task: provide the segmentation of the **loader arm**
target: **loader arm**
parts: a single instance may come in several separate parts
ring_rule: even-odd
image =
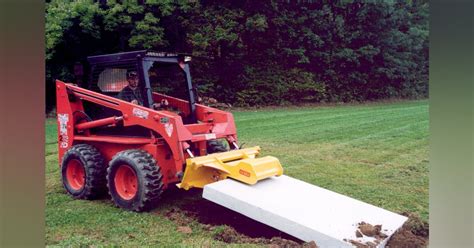
[[[88,101],[113,109],[120,111],[122,113],[121,120],[124,126],[132,126],[137,125],[145,127],[158,133],[169,144],[174,160],[181,160],[185,159],[182,149],[178,149],[183,147],[182,143],[192,139],[192,135],[184,126],[179,116],[169,114],[164,111],[158,111],[148,108],[130,103],[113,97],[108,96],[78,87],[71,84],[67,84],[59,80],[56,81],[57,87],[58,101],[69,101],[69,93],[82,101]],[[72,115],[72,111],[69,104],[58,104],[58,113],[66,113]],[[172,126],[171,132],[167,131],[165,125]],[[69,146],[73,144],[71,139]],[[72,126],[67,127],[72,130]]]

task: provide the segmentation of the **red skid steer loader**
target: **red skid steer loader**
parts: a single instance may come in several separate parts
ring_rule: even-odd
[[[157,205],[161,193],[172,183],[185,190],[195,187],[201,188],[210,183],[230,177],[248,184],[255,184],[258,180],[277,175],[281,175],[283,171],[278,159],[270,156],[258,158],[260,147],[239,149],[235,124],[231,113],[196,103],[196,89],[192,86],[189,62],[192,57],[176,54],[145,51],[138,51],[88,57],[88,76],[82,85],[75,85],[56,80],[59,152],[62,180],[67,192],[75,198],[92,199],[108,191],[114,202],[119,207],[135,211],[145,211],[151,209]],[[119,92],[128,85],[126,77],[129,71],[136,72],[139,81],[138,88],[143,100],[142,105],[118,99]],[[166,102],[166,106],[156,109],[156,103]],[[170,95],[160,94],[167,90]]]
[[[77,85],[56,80],[59,157],[63,184],[68,193],[77,199],[92,199],[108,192],[117,207],[135,211],[147,211],[158,205],[161,193],[173,184],[185,190],[195,187],[203,189],[204,198],[287,233],[305,241],[316,241],[319,247],[353,247],[351,240],[366,244],[373,243],[382,248],[390,237],[408,218],[284,175],[279,159],[271,156],[259,157],[260,147],[241,149],[238,144],[235,123],[231,113],[196,103],[197,91],[192,85],[189,64],[191,57],[185,55],[145,51],[138,51],[88,57],[87,79],[76,81]],[[360,237],[356,235],[357,224],[363,222],[384,225],[384,238]],[[130,93],[136,98],[130,101]]]

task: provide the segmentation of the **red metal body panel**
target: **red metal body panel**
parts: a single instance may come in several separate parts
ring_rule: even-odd
[[[118,152],[129,149],[143,149],[152,154],[162,169],[165,184],[179,181],[177,173],[183,171],[183,166],[188,155],[185,151],[193,142],[199,151],[199,155],[205,155],[207,139],[226,138],[230,143],[237,140],[236,129],[232,114],[224,111],[202,105],[196,104],[196,115],[198,123],[184,125],[180,115],[166,110],[155,110],[134,104],[112,97],[88,90],[56,80],[59,154],[60,163],[65,152],[76,143],[88,143],[96,146],[108,162]],[[160,137],[153,137],[151,133],[149,138],[145,137],[134,138],[123,136],[91,135],[87,130],[89,128],[104,125],[115,125],[116,121],[121,121],[124,127],[133,126],[140,126],[158,133]],[[74,119],[74,113],[78,111],[84,111],[83,101],[87,101],[120,111],[122,114],[120,120],[113,116],[107,118],[86,122],[76,123]],[[187,101],[156,93],[152,93],[155,102],[159,102],[163,99],[167,99],[170,105],[187,115],[189,114],[189,106]],[[86,129],[86,131],[78,135],[74,133],[75,128]]]
[[[231,113],[199,104],[196,104],[196,111],[197,119],[204,123],[185,125],[190,128],[187,130],[193,131],[193,133],[203,133],[207,132],[209,127],[211,133],[215,133],[217,135],[222,134],[226,135],[233,134],[236,140],[236,129],[233,117]],[[187,101],[169,96],[157,93],[153,93],[153,99],[155,102],[159,102],[163,99],[165,99],[169,102],[171,106],[175,106],[177,107],[186,114],[189,114],[188,103]]]

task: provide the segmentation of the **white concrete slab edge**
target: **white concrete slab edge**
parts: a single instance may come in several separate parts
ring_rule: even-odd
[[[248,185],[229,179],[206,185],[203,192],[203,198],[207,199],[255,220],[275,228],[307,242],[313,240],[321,247],[354,247],[347,241],[354,240],[361,242],[374,241],[374,238],[365,236],[361,238],[355,237],[355,231],[359,222],[364,221],[371,224],[382,224],[382,228],[388,237],[380,242],[377,247],[384,247],[391,235],[403,225],[407,218],[383,209],[328,190],[304,182],[287,176],[271,178],[261,181],[255,185]]]

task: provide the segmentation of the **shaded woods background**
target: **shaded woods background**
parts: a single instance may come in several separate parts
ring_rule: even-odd
[[[391,98],[424,98],[428,96],[428,1],[409,1],[405,3],[362,3],[358,1],[351,3],[328,1],[222,1],[157,0],[127,1],[75,1],[53,0],[46,3],[46,71],[47,111],[54,107],[54,79],[73,81],[74,62],[85,60],[85,56],[142,49],[193,53],[194,57],[192,64],[194,82],[198,84],[201,96],[211,96],[222,102],[243,106],[293,104],[312,102],[341,102],[375,100]]]

